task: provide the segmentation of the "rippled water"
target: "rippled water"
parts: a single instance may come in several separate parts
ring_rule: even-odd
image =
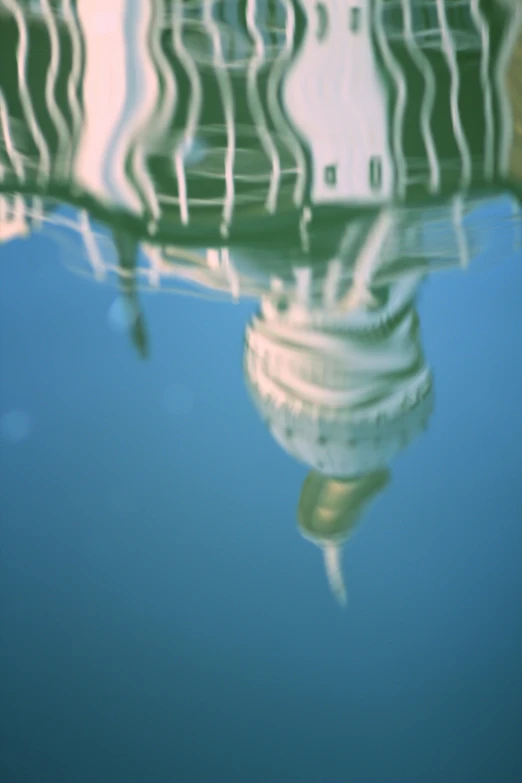
[[[516,781],[522,776],[521,464],[522,314],[522,5],[506,0],[335,2],[273,1],[0,0],[0,781],[443,781]]]

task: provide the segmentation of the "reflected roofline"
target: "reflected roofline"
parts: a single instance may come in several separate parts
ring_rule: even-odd
[[[268,250],[278,250],[289,246],[296,249],[301,243],[299,235],[299,221],[302,210],[298,208],[274,214],[263,212],[250,217],[239,216],[232,225],[229,237],[223,239],[216,227],[197,222],[185,226],[174,220],[169,226],[168,218],[155,222],[150,215],[138,215],[126,210],[105,204],[81,189],[64,187],[57,184],[50,187],[37,187],[35,183],[23,188],[18,182],[0,181],[0,195],[32,197],[50,201],[59,206],[88,211],[90,217],[109,227],[123,230],[139,241],[158,246],[173,244],[189,248],[213,247],[244,248],[254,241],[257,248],[264,247]],[[320,234],[339,228],[344,228],[350,220],[379,214],[382,209],[395,209],[406,213],[410,211],[412,218],[424,211],[448,205],[457,194],[461,194],[464,200],[484,200],[504,195],[514,198],[522,208],[522,183],[499,179],[482,187],[471,188],[466,191],[457,190],[413,199],[394,198],[379,204],[344,204],[308,206],[311,211],[311,232],[315,226]],[[295,229],[295,242],[288,243],[289,229]],[[308,254],[302,250],[305,259]]]

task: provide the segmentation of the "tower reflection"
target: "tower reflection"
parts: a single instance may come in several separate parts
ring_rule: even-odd
[[[350,280],[336,279],[335,288],[326,276],[314,290],[309,276],[307,291],[302,284],[298,297],[289,302],[276,295],[262,297],[260,312],[247,327],[244,365],[246,382],[254,402],[276,442],[292,456],[312,468],[302,490],[298,513],[300,532],[323,548],[329,582],[341,602],[346,595],[340,565],[341,544],[353,531],[367,503],[388,483],[388,466],[395,455],[427,425],[432,406],[432,377],[424,358],[414,298],[423,277],[421,267],[398,275],[391,283],[378,283],[384,242],[393,222],[385,211],[372,224],[366,246],[372,246],[374,257],[370,259],[361,252],[353,267]],[[380,236],[380,244],[371,243],[371,237]]]

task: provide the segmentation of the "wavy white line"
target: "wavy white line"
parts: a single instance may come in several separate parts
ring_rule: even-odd
[[[407,166],[402,145],[404,117],[406,105],[407,91],[405,78],[400,67],[393,56],[386,37],[383,18],[384,10],[383,0],[376,0],[375,19],[375,30],[382,55],[386,66],[394,81],[397,92],[397,98],[392,121],[392,138],[396,167],[397,180],[396,185],[397,194],[401,197],[405,194],[407,182]]]
[[[276,211],[278,193],[281,175],[281,168],[279,155],[276,146],[268,129],[257,85],[258,72],[265,59],[264,41],[256,22],[256,13],[257,7],[256,0],[247,0],[247,28],[254,43],[254,54],[249,63],[247,74],[247,94],[256,126],[257,131],[264,149],[272,164],[272,171],[266,205],[267,210],[272,213]]]
[[[411,0],[401,0],[403,11],[405,42],[412,58],[424,77],[425,86],[420,115],[422,132],[430,166],[430,188],[432,192],[437,192],[440,187],[440,169],[437,154],[431,129],[431,119],[434,105],[436,89],[434,74],[429,62],[423,53],[416,40],[413,31],[411,8]]]
[[[441,30],[442,48],[447,62],[451,77],[450,100],[451,115],[456,141],[461,157],[461,183],[463,187],[467,187],[471,179],[471,157],[460,116],[458,100],[459,100],[460,78],[456,52],[446,15],[445,0],[436,0],[437,13]]]
[[[58,147],[54,163],[56,172],[59,177],[65,177],[68,172],[68,167],[70,146],[69,129],[56,101],[55,94],[56,83],[60,64],[60,41],[52,9],[48,0],[40,0],[44,17],[49,33],[51,49],[51,57],[47,74],[45,89],[45,94],[48,110],[55,127],[58,138]]]
[[[221,229],[222,235],[227,236],[233,212],[235,188],[234,183],[234,167],[236,147],[235,125],[234,116],[234,99],[230,79],[223,56],[221,39],[218,27],[213,18],[213,8],[215,0],[204,0],[203,11],[203,19],[209,31],[213,46],[213,61],[220,90],[224,110],[227,135],[227,147],[225,157],[225,181],[226,191],[223,210],[223,223]]]
[[[183,42],[183,25],[184,19],[183,0],[176,0],[173,15],[173,26],[172,30],[174,50],[187,74],[191,86],[187,120],[182,140],[178,144],[174,153],[174,163],[178,184],[180,215],[183,224],[187,224],[189,220],[189,212],[186,183],[186,178],[184,160],[185,152],[193,143],[202,108],[202,88],[198,68]]]
[[[283,141],[293,156],[295,161],[297,173],[294,191],[294,202],[296,206],[302,206],[305,194],[307,171],[306,159],[298,137],[286,120],[281,109],[279,97],[280,86],[292,59],[295,35],[295,11],[291,0],[281,0],[286,12],[285,35],[285,44],[273,64],[268,81],[267,90],[267,100],[271,117]]]
[[[481,58],[481,67],[480,67],[482,90],[484,98],[485,125],[484,160],[484,173],[487,178],[492,178],[494,173],[494,125],[491,83],[489,75],[490,61],[490,49],[489,28],[480,8],[479,4],[479,0],[470,0],[470,8],[473,19],[480,33],[482,45]]]
[[[17,58],[17,69],[19,85],[19,93],[22,107],[28,123],[40,156],[38,178],[42,184],[49,179],[50,169],[50,153],[45,138],[40,129],[35,116],[27,83],[26,70],[29,48],[26,21],[22,10],[17,0],[3,0],[4,5],[13,15],[16,21],[19,35]]]

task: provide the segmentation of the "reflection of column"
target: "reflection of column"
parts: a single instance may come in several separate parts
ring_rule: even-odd
[[[1,194],[0,199],[0,243],[14,239],[28,236],[33,231],[41,228],[45,213],[50,211],[38,197],[27,197],[20,194]]]
[[[27,221],[25,203],[21,195],[10,196],[0,195],[0,243],[8,241],[15,238],[27,236],[30,229]]]
[[[509,153],[508,176],[517,183],[520,190],[522,183],[522,3],[519,10],[520,23],[517,39],[514,46],[511,59],[506,72],[506,89],[511,109],[513,132],[511,148]]]
[[[522,4],[517,0],[497,0],[500,12],[501,6],[505,7],[507,23],[498,60],[496,78],[501,119],[501,127],[499,157],[499,171],[502,177],[510,178],[513,159],[513,153],[516,142],[515,135],[515,117],[518,113],[517,106],[520,100],[513,90],[517,80],[513,77],[516,70],[517,63],[520,64],[520,57],[517,50],[522,29]]]
[[[45,183],[49,178],[51,167],[51,159],[49,146],[36,115],[35,107],[31,93],[31,86],[28,81],[28,63],[30,51],[29,29],[22,5],[16,0],[3,0],[7,10],[11,12],[16,23],[18,40],[16,56],[17,62],[18,94],[26,123],[38,152],[38,179],[40,184]]]
[[[112,236],[118,255],[120,288],[122,293],[123,302],[127,312],[130,335],[132,341],[141,358],[147,358],[149,350],[145,321],[138,296],[137,281],[137,261],[139,246],[135,238],[119,229],[113,229]]]

